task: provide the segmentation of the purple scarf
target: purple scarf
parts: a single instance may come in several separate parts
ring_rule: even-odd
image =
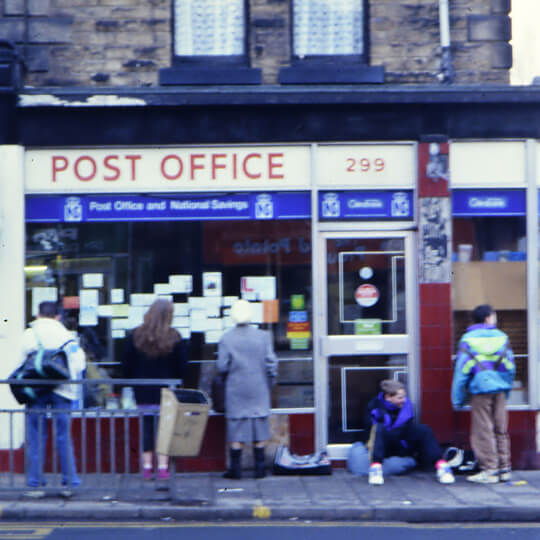
[[[401,427],[413,418],[413,409],[411,401],[407,398],[406,398],[402,407],[398,408],[393,404],[384,399],[384,394],[381,392],[378,397],[378,401],[381,407],[374,408],[371,412],[372,419],[374,423],[383,423],[387,430],[397,429],[397,428]],[[393,414],[398,410],[397,417]],[[396,419],[392,420],[393,416]]]

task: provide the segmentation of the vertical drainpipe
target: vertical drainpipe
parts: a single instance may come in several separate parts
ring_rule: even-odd
[[[450,37],[449,6],[449,0],[439,0],[439,17],[440,35],[441,57],[441,70],[439,74],[439,79],[444,83],[452,83],[454,78],[454,73],[451,60]]]

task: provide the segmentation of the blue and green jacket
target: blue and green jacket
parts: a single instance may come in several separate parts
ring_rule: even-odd
[[[497,393],[503,391],[508,395],[511,389],[515,374],[515,365],[513,353],[511,349],[508,336],[503,332],[492,325],[484,324],[476,324],[469,327],[460,340],[455,365],[452,387],[452,403],[456,408],[465,405],[468,395]],[[490,370],[496,373],[496,376],[485,377],[485,370]]]

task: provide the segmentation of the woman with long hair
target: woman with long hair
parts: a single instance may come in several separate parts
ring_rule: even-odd
[[[124,378],[160,379],[173,378],[184,379],[187,356],[185,343],[178,331],[171,327],[173,312],[173,304],[168,299],[156,299],[145,314],[143,324],[137,327],[127,338],[122,363]],[[143,415],[143,477],[150,480],[153,476],[153,453],[155,445],[155,428],[153,415]],[[138,405],[156,405],[160,403],[160,385],[137,385],[134,390],[136,400]],[[169,478],[168,465],[168,456],[157,454],[158,468],[157,479],[165,479]]]

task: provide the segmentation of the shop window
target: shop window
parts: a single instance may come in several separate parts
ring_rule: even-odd
[[[517,371],[513,389],[510,395],[509,404],[526,404],[528,400],[528,351],[526,243],[526,223],[523,194],[523,202],[522,209],[517,209],[514,216],[492,215],[461,217],[453,217],[453,295],[454,351],[459,339],[471,323],[470,316],[471,311],[476,305],[489,303],[496,309],[498,318],[498,327],[508,334],[515,355]],[[482,196],[471,199],[478,209],[485,209],[492,205],[492,209],[502,208],[506,194],[500,192],[497,196],[486,197]]]
[[[247,6],[245,0],[174,0],[173,5],[173,66],[160,71],[160,83],[164,85],[169,84],[260,84],[260,71],[247,68],[246,39]]]
[[[363,0],[292,0],[292,44],[293,54],[291,67],[282,69],[280,73],[280,83],[383,82],[384,73],[382,67],[367,67],[367,2]]]
[[[165,221],[59,222],[28,222],[26,230],[26,303],[27,323],[32,319],[41,300],[56,299],[64,306],[64,323],[78,331],[92,367],[100,369],[102,374],[117,377],[126,333],[142,322],[144,308],[135,306],[158,294],[165,294],[175,302],[177,313],[173,324],[189,342],[190,368],[184,385],[208,390],[213,376],[219,338],[230,325],[229,308],[236,297],[244,296],[256,304],[254,324],[272,333],[276,352],[280,362],[278,382],[272,394],[272,407],[292,408],[313,406],[313,383],[311,321],[311,223],[309,219],[266,219]],[[298,334],[290,322],[301,314],[304,322]],[[45,207],[52,198],[42,197],[35,208]],[[193,313],[194,308],[202,310],[196,320]],[[32,212],[27,202],[27,220]],[[99,204],[99,197],[93,197],[93,204]],[[139,295],[136,303],[133,295]]]

